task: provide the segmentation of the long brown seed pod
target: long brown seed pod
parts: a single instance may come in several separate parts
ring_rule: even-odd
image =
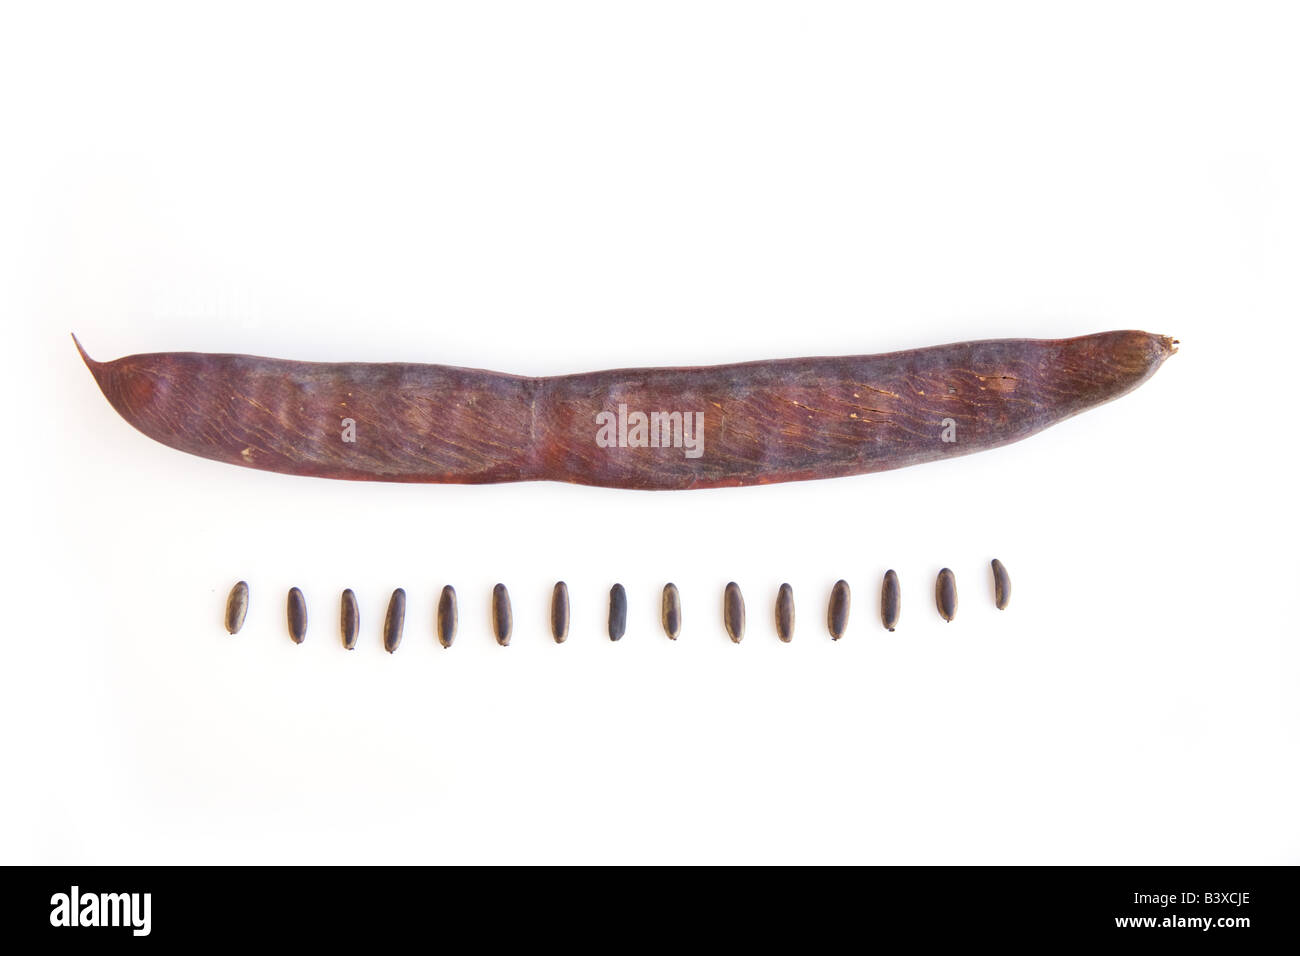
[[[734,582],[729,582],[726,586],[724,592],[723,608],[724,626],[732,642],[738,644],[742,641],[745,629],[745,605],[739,585]]]
[[[341,593],[340,606],[340,633],[343,647],[348,650],[355,649],[360,622],[358,602],[352,589],[346,589]]]
[[[848,583],[841,579],[833,587],[828,604],[828,613],[827,618],[828,628],[833,640],[839,640],[846,631],[849,616],[851,595]]]
[[[895,631],[900,616],[901,606],[900,586],[898,576],[893,569],[888,569],[882,580],[881,601],[881,618],[883,627],[891,632]]]
[[[307,611],[303,592],[295,586],[287,593],[286,609],[288,629],[292,641],[296,644],[300,644],[304,641],[307,628]]]
[[[406,599],[406,594],[403,588],[397,588],[393,592],[387,609],[383,626],[383,637],[384,649],[390,654],[395,652],[400,644],[403,633]]]
[[[1176,340],[1139,331],[1114,331],[1061,340],[984,340],[870,356],[788,359],[709,367],[628,369],[538,378],[438,365],[299,362],[231,354],[150,353],[100,363],[80,352],[109,402],[133,426],[163,444],[210,459],[283,473],[356,480],[457,483],[551,480],[634,489],[711,488],[862,474],[957,456],[1008,444],[1129,391],[1147,379],[1175,349]]]
[[[789,643],[793,638],[795,619],[795,609],[792,585],[784,582],[779,589],[775,609],[776,627],[778,636],[781,642]]]
[[[1011,592],[1011,584],[1008,572],[1000,560],[995,558],[990,562],[994,581],[995,593],[995,606],[1000,610],[1005,610],[1009,603]]]
[[[665,585],[662,592],[661,605],[661,619],[663,628],[667,636],[672,640],[676,640],[680,634],[682,621],[681,614],[680,594],[676,585],[670,582]]]
[[[232,587],[227,600],[224,622],[226,630],[232,635],[237,634],[244,624],[248,608],[249,598],[249,587],[246,581],[241,580]]]
[[[457,598],[454,587],[447,585],[442,590],[436,611],[436,625],[438,642],[445,648],[450,648],[456,635],[458,620]]]
[[[567,638],[569,627],[570,606],[567,586],[565,582],[560,581],[555,584],[553,589],[550,613],[550,621],[553,638],[556,643],[564,643]]]

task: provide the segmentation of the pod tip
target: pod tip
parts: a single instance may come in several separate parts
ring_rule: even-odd
[[[76,347],[81,357],[87,366],[93,369],[98,363],[90,357],[80,342],[75,333],[70,333]]]

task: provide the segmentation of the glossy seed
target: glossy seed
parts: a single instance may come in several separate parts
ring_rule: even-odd
[[[569,599],[567,586],[564,581],[559,581],[554,585],[550,608],[550,622],[551,630],[554,640],[557,644],[564,643],[568,636],[570,614]]]
[[[679,591],[674,583],[668,583],[663,588],[661,604],[661,618],[664,631],[670,639],[676,640],[681,630],[681,608]]]
[[[287,617],[289,634],[294,643],[301,644],[305,638],[307,627],[307,613],[304,596],[300,589],[294,587],[287,594]]]
[[[627,604],[625,588],[620,584],[616,584],[611,587],[609,598],[608,625],[608,633],[611,641],[618,641],[623,637],[626,630]]]
[[[950,622],[955,616],[957,608],[957,595],[955,577],[954,573],[948,568],[943,568],[939,573],[936,583],[936,605],[941,616],[946,621]]]
[[[355,649],[359,627],[359,609],[354,592],[350,589],[346,589],[341,593],[340,612],[340,630],[343,647],[349,650]]]
[[[833,640],[839,640],[846,631],[849,616],[851,595],[848,583],[841,579],[833,587],[828,604],[827,625]]]
[[[226,605],[224,622],[226,630],[232,635],[238,633],[245,621],[249,600],[249,588],[247,582],[239,581],[230,591]]]
[[[492,624],[494,635],[498,644],[503,647],[509,644],[512,631],[512,614],[510,598],[505,584],[498,583],[493,589],[492,610]]]
[[[1000,560],[995,558],[991,562],[995,593],[995,604],[998,609],[1003,610],[1008,606],[1011,594],[1011,584],[1008,572]]]
[[[895,630],[900,616],[901,608],[900,590],[898,576],[894,570],[890,569],[884,575],[881,592],[881,615],[882,625],[891,632]]]
[[[455,639],[458,620],[456,591],[451,585],[443,587],[438,604],[436,617],[437,637],[440,644],[445,648],[449,648]]]
[[[383,637],[384,649],[390,654],[396,651],[402,639],[406,602],[406,594],[403,588],[396,588],[392,595],[386,613],[383,628]]]
[[[740,588],[735,582],[729,582],[724,590],[723,613],[725,627],[729,636],[733,643],[740,643],[743,638],[745,629],[745,607]]]
[[[795,619],[795,610],[792,586],[784,582],[779,588],[775,610],[776,626],[778,637],[782,642],[789,643],[793,638]]]

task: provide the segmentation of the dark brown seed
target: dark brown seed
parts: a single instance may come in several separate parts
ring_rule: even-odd
[[[668,583],[663,588],[661,604],[661,620],[665,632],[670,639],[676,640],[681,630],[681,608],[679,591],[674,583]]]
[[[501,646],[509,646],[512,630],[512,614],[510,598],[505,584],[498,583],[493,589],[492,612],[492,626],[497,643]]]
[[[246,616],[249,600],[249,588],[247,582],[239,581],[231,590],[229,594],[225,612],[225,627],[230,634],[236,634],[243,626]]]
[[[833,640],[839,640],[846,631],[849,616],[851,595],[848,583],[841,579],[833,587],[829,600],[827,621],[829,630]]]
[[[724,617],[724,624],[728,634],[733,643],[740,643],[744,636],[745,624],[745,605],[739,586],[734,582],[729,582],[724,591],[723,613]]]
[[[998,609],[1003,610],[1008,606],[1011,594],[1011,584],[1008,572],[1000,560],[995,558],[991,562],[995,593],[995,604]]]
[[[396,651],[402,639],[406,601],[406,594],[402,588],[398,588],[392,594],[387,610],[383,627],[383,635],[384,649],[390,654]]]
[[[939,613],[949,623],[955,616],[957,608],[957,595],[955,577],[954,573],[948,568],[943,568],[939,573],[936,583],[936,602]]]
[[[307,613],[304,596],[300,589],[294,587],[288,592],[287,601],[287,616],[289,633],[294,643],[300,644],[304,641],[307,628]]]
[[[359,627],[359,609],[354,592],[350,589],[345,589],[341,594],[340,617],[340,629],[343,647],[349,650],[355,649]]]
[[[784,582],[779,588],[775,610],[777,634],[781,641],[787,643],[791,641],[794,633],[795,611],[792,586]]]
[[[457,609],[457,599],[455,589],[449,585],[443,588],[438,604],[436,617],[437,625],[437,636],[440,644],[445,648],[449,648],[452,644],[456,635],[458,618]]]
[[[625,588],[620,584],[616,584],[611,588],[609,598],[608,633],[611,641],[618,641],[623,637],[626,630],[627,604]]]
[[[565,582],[560,581],[555,584],[552,595],[550,620],[553,637],[556,643],[564,643],[568,636],[570,611],[567,586]]]
[[[892,633],[895,629],[900,616],[901,608],[900,590],[898,576],[894,570],[890,569],[885,573],[882,584],[881,597],[881,618],[883,626]]]

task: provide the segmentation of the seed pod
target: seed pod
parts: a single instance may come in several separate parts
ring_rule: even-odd
[[[849,586],[846,581],[840,579],[833,587],[828,605],[828,628],[833,640],[839,640],[843,635],[847,627],[851,598]]]
[[[795,619],[795,610],[792,586],[784,582],[779,589],[775,608],[776,626],[778,637],[782,642],[789,643],[793,638]]]
[[[494,586],[492,604],[492,626],[497,643],[501,646],[509,646],[512,630],[512,614],[510,598],[506,585],[499,583]]]
[[[894,570],[890,569],[885,573],[882,584],[881,599],[881,615],[882,625],[891,632],[895,630],[900,616],[901,608],[900,590],[898,576]]]
[[[610,589],[608,620],[608,633],[611,641],[618,641],[623,637],[626,630],[627,602],[625,588],[620,584],[616,584]]]
[[[458,622],[457,599],[454,587],[449,585],[443,587],[438,604],[436,618],[438,642],[445,648],[449,648],[452,644],[456,635]]]
[[[661,618],[664,631],[671,640],[676,640],[681,630],[681,608],[679,591],[674,583],[667,583],[663,589],[661,603]]]
[[[307,628],[307,613],[304,596],[300,589],[294,587],[288,592],[287,601],[287,618],[289,634],[295,644],[300,644],[304,641]]]
[[[742,641],[745,629],[745,607],[743,597],[739,586],[734,582],[729,582],[724,591],[723,614],[725,627],[732,642],[738,644]]]
[[[132,426],[163,444],[207,458],[276,472],[355,480],[474,483],[551,480],[624,488],[711,488],[862,474],[963,455],[1008,444],[1132,390],[1149,378],[1175,349],[1175,339],[1136,331],[1114,331],[1061,340],[1008,339],[966,342],[887,354],[774,360],[708,367],[629,369],[546,377],[530,377],[438,365],[297,362],[250,356],[177,352],[134,355],[105,363],[80,354],[108,401]],[[649,445],[628,442],[628,420],[651,413]]]
[[[955,615],[957,608],[957,595],[955,577],[954,573],[948,568],[943,568],[938,575],[936,583],[936,603],[939,612],[946,622],[951,622]]]
[[[354,592],[350,589],[346,589],[341,593],[340,612],[340,630],[343,647],[348,650],[355,649],[359,627],[359,609]]]
[[[550,616],[551,630],[556,644],[564,643],[568,635],[570,610],[567,586],[565,582],[559,581],[554,585],[551,603]]]
[[[389,654],[394,653],[400,644],[403,632],[406,598],[405,590],[398,588],[392,593],[385,617],[383,628],[383,638],[384,648]]]
[[[991,562],[995,592],[995,605],[1000,610],[1004,610],[1008,606],[1011,594],[1011,584],[1008,572],[1000,560],[995,558]]]
[[[238,633],[244,623],[248,609],[249,597],[249,588],[247,582],[241,580],[234,585],[229,594],[226,606],[224,622],[226,630],[232,635]]]

